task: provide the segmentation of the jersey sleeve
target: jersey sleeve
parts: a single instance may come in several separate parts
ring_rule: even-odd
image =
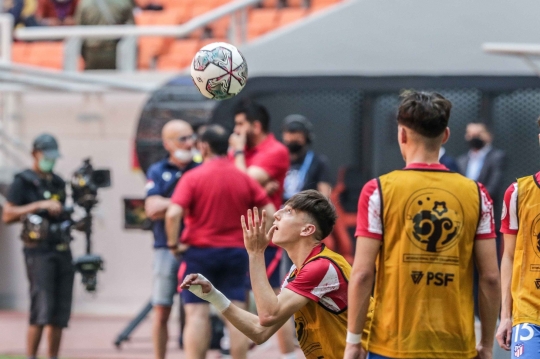
[[[7,194],[7,201],[16,206],[20,206],[28,204],[28,202],[25,197],[25,183],[23,179],[18,175],[16,175],[11,185]]]
[[[289,166],[289,159],[287,150],[284,147],[283,150],[281,148],[274,151],[267,153],[256,155],[250,163],[250,167],[253,166],[258,167],[262,169],[267,173],[270,178],[274,179],[279,178],[284,176],[288,170]]]
[[[519,227],[517,215],[517,182],[513,182],[507,189],[504,196],[501,219],[501,225],[500,232],[507,234],[517,234]]]
[[[355,234],[355,238],[359,236],[382,240],[383,229],[382,224],[382,220],[380,191],[377,179],[372,179],[364,185],[359,198],[357,217],[357,226]]]
[[[318,302],[326,295],[339,290],[343,286],[345,282],[340,270],[336,268],[335,264],[326,258],[320,258],[310,262],[304,266],[293,280],[285,285],[284,287],[298,294],[314,301]]]
[[[493,202],[487,190],[482,184],[478,183],[479,188],[480,192],[481,210],[481,217],[477,228],[476,235],[476,240],[483,239],[491,239],[496,238],[495,226],[494,217]]]
[[[180,206],[185,209],[189,209],[193,203],[194,193],[192,186],[193,181],[193,176],[190,176],[190,173],[188,173],[183,176],[177,184],[171,197],[171,202]]]
[[[270,203],[271,203],[271,201],[266,192],[258,182],[246,175],[251,195],[252,195],[253,205],[260,208],[265,206]],[[277,210],[280,208],[276,209]]]
[[[157,184],[160,179],[161,174],[159,173],[158,166],[151,166],[148,171],[147,174],[147,181],[145,186],[146,194],[147,197],[155,195],[161,195],[160,190],[159,192],[159,187]]]

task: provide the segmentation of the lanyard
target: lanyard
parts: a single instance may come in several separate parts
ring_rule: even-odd
[[[284,195],[286,199],[290,198],[295,194],[301,191],[304,186],[306,176],[309,169],[312,163],[314,155],[313,151],[308,151],[300,168],[298,171],[289,171],[286,176],[284,185],[285,193]]]

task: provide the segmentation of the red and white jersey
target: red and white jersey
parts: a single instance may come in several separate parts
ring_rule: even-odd
[[[340,269],[329,259],[322,257],[308,263],[295,275],[297,268],[294,263],[282,286],[282,289],[286,288],[300,295],[310,299],[320,304],[333,312],[339,312],[347,308],[347,283]],[[321,250],[320,246],[317,246],[312,253]],[[308,259],[314,255],[309,254]]]
[[[381,196],[377,178],[375,178],[365,184],[360,195],[358,205],[357,226],[355,236],[359,236],[382,240],[383,238],[383,228],[381,208]],[[481,202],[482,214],[476,232],[476,239],[491,239],[496,237],[494,221],[493,204],[490,195],[482,184],[478,183],[481,194]],[[415,163],[406,167],[406,169],[426,169],[444,171],[449,171],[444,165],[438,164],[426,165],[428,164]]]
[[[507,189],[504,196],[502,211],[501,220],[502,218],[500,232],[507,234],[517,234],[519,228],[519,224],[517,212],[517,202],[518,198],[517,182],[513,182]],[[536,181],[540,181],[540,172],[535,174]]]

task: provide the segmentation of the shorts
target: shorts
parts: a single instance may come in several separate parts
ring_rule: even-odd
[[[281,270],[281,263],[283,255],[283,249],[279,247],[267,247],[264,254],[265,258],[265,262],[267,275],[269,282],[272,288],[281,288],[283,282],[284,276]],[[247,276],[247,280],[246,285],[247,290],[251,290],[252,288],[248,270]]]
[[[154,255],[153,272],[152,305],[167,306],[173,306],[173,298],[177,291],[178,281],[177,277],[179,266],[179,261],[171,252],[168,248],[156,248]]]
[[[27,276],[30,286],[30,325],[36,325],[41,326],[50,325],[62,328],[67,328],[71,312],[73,285],[75,272],[71,252],[67,251],[46,250],[24,249]]]
[[[248,254],[244,248],[211,248],[191,247],[184,253],[178,274],[179,283],[189,274],[195,273],[199,273],[206,277],[213,284],[215,288],[222,292],[229,299],[244,302],[246,299],[245,277],[249,267],[248,258]],[[208,303],[204,300],[192,294],[189,290],[179,290],[184,304],[197,303]]]
[[[511,358],[529,359],[536,358],[534,359],[540,358],[540,326],[526,323],[515,325],[512,330]]]

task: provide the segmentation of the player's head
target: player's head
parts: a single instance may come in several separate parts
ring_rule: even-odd
[[[484,123],[478,122],[472,122],[467,125],[465,135],[465,139],[469,145],[472,150],[480,150],[486,145],[492,143],[492,135],[490,131],[488,126]]]
[[[181,120],[171,120],[166,123],[162,129],[162,139],[164,147],[169,154],[171,159],[175,160],[182,164],[188,164],[192,159],[192,148],[195,142],[195,136],[192,127],[188,122]]]
[[[248,144],[254,142],[255,137],[267,134],[269,130],[270,118],[267,109],[263,106],[255,102],[245,100],[235,109],[234,126],[234,132],[238,134],[246,134],[247,138]]]
[[[397,118],[398,126],[398,141],[404,158],[408,148],[420,146],[430,152],[438,152],[440,148],[448,139],[450,132],[448,127],[448,123],[452,106],[451,102],[438,93],[421,92],[411,91],[404,91],[401,96],[402,101],[399,106]]]
[[[200,136],[199,145],[199,150],[203,158],[208,158],[214,155],[219,156],[223,156],[227,154],[229,137],[229,132],[221,125],[214,124],[206,127]]]
[[[307,238],[316,242],[321,241],[331,233],[335,224],[337,216],[335,208],[331,202],[326,197],[316,190],[306,190],[294,195],[285,203],[284,207],[274,214],[276,229],[273,237],[273,241],[276,245],[283,246]]]
[[[288,147],[290,153],[293,154],[301,153],[304,148],[312,142],[312,124],[305,116],[298,114],[290,114],[283,121],[282,135],[284,144]]]

